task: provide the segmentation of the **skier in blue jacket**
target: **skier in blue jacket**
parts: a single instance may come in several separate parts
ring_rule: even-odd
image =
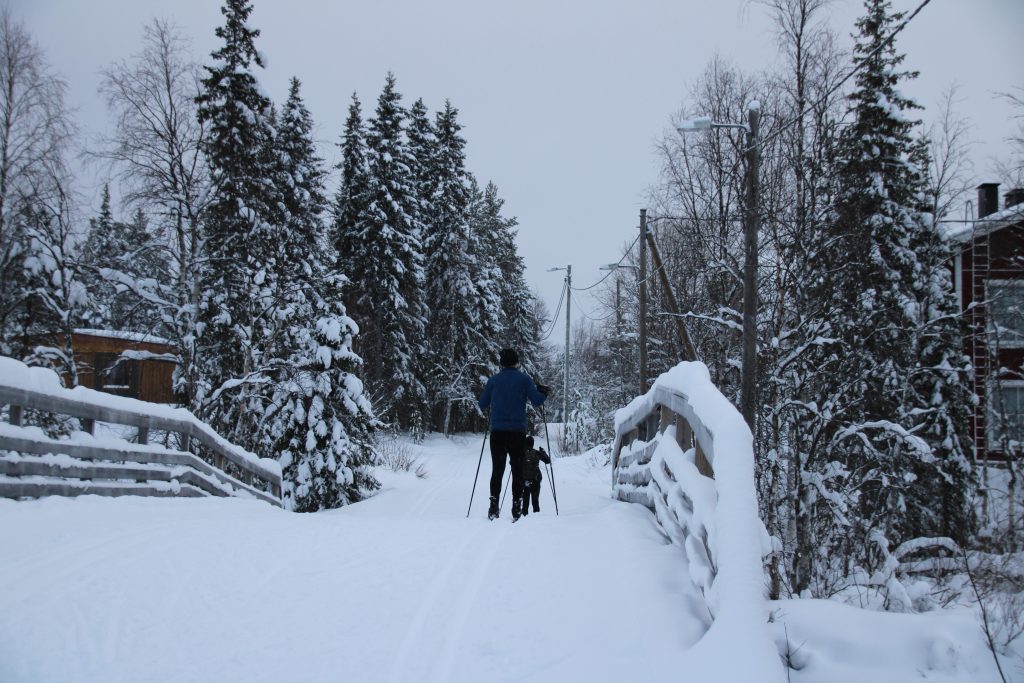
[[[512,349],[502,349],[499,358],[502,369],[488,380],[478,402],[480,409],[491,408],[490,412],[492,473],[490,481],[490,506],[488,512],[489,519],[495,519],[499,513],[499,499],[507,456],[511,468],[513,504],[512,509],[513,521],[521,516],[523,491],[523,463],[527,425],[526,408],[527,398],[535,406],[542,405],[550,389],[543,385],[536,385],[530,377],[518,369],[519,361],[517,352]]]

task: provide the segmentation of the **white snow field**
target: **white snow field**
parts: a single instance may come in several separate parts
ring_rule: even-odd
[[[465,517],[482,438],[468,435],[447,439],[435,435],[411,449],[429,475],[382,472],[385,488],[370,500],[330,512],[296,515],[260,502],[229,498],[174,499],[82,497],[0,502],[0,679],[3,683],[273,681],[277,683],[307,682],[684,681],[712,680],[717,661],[747,656],[740,638],[690,649],[705,631],[681,550],[665,541],[646,508],[610,499],[610,472],[585,456],[554,459],[560,514],[557,518],[546,480],[541,512],[511,524],[507,499],[500,519],[490,523],[485,516],[489,457],[485,452],[471,517]],[[971,615],[888,615],[817,601],[772,603],[780,619],[774,633],[788,633],[800,671],[790,671],[792,681],[943,681],[959,683],[999,681]],[[764,663],[767,680],[779,676],[778,659]]]

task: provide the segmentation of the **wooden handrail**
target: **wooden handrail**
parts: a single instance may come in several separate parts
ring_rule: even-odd
[[[721,633],[730,633],[738,623],[750,637],[743,647],[760,652],[753,660],[766,662],[779,655],[766,627],[768,605],[761,585],[749,578],[764,570],[763,559],[772,546],[759,516],[754,477],[753,438],[737,409],[715,388],[704,364],[684,362],[656,380],[650,390],[617,413],[612,463],[613,491],[617,499],[642,504],[653,511],[656,521],[672,542],[683,548],[688,562],[688,577],[705,598],[714,629],[721,623]],[[740,660],[724,663],[718,681],[753,680]],[[758,680],[782,681],[780,670],[760,672]]]
[[[81,400],[15,387],[0,385],[0,403],[70,416],[92,421],[97,421],[132,426],[144,431],[157,430],[177,433],[189,440],[193,439],[236,466],[243,471],[262,479],[272,486],[274,495],[280,497],[280,476],[256,463],[242,457],[233,449],[226,446],[227,442],[209,427],[195,419],[184,420],[152,415],[142,411],[133,411],[96,404]]]

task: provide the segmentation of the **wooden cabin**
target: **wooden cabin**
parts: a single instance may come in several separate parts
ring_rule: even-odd
[[[147,334],[104,330],[76,329],[72,336],[72,346],[79,375],[79,384],[89,388],[157,403],[174,403],[172,375],[176,365],[176,358],[170,341]]]
[[[973,413],[972,428],[976,459],[1004,459],[1011,453],[1018,456],[1024,448],[1024,188],[1006,192],[1004,209],[999,209],[999,184],[986,182],[978,187],[977,218],[950,223],[946,235],[958,249],[953,265],[955,289],[969,328],[964,341],[965,352],[974,367],[973,389],[978,401]]]

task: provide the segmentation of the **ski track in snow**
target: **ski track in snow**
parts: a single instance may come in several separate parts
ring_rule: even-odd
[[[467,550],[477,545],[479,539],[485,535],[486,529],[480,528],[471,535],[465,536],[456,550],[452,552],[442,570],[433,577],[429,587],[420,601],[419,606],[411,622],[405,627],[403,637],[392,664],[388,680],[394,683],[406,680],[411,658],[424,638],[429,635],[425,632],[429,625],[436,632],[436,627],[432,622],[428,622],[443,606],[447,592],[456,588],[458,581],[455,570],[473,559],[468,556]]]
[[[434,674],[429,680],[444,683],[453,679],[452,675],[460,645],[465,642],[469,616],[474,605],[474,600],[481,594],[485,576],[490,571],[499,547],[507,532],[507,527],[500,527],[492,531],[488,529],[490,536],[485,550],[476,560],[473,578],[460,590],[455,618],[445,636],[445,642],[439,665]]]

